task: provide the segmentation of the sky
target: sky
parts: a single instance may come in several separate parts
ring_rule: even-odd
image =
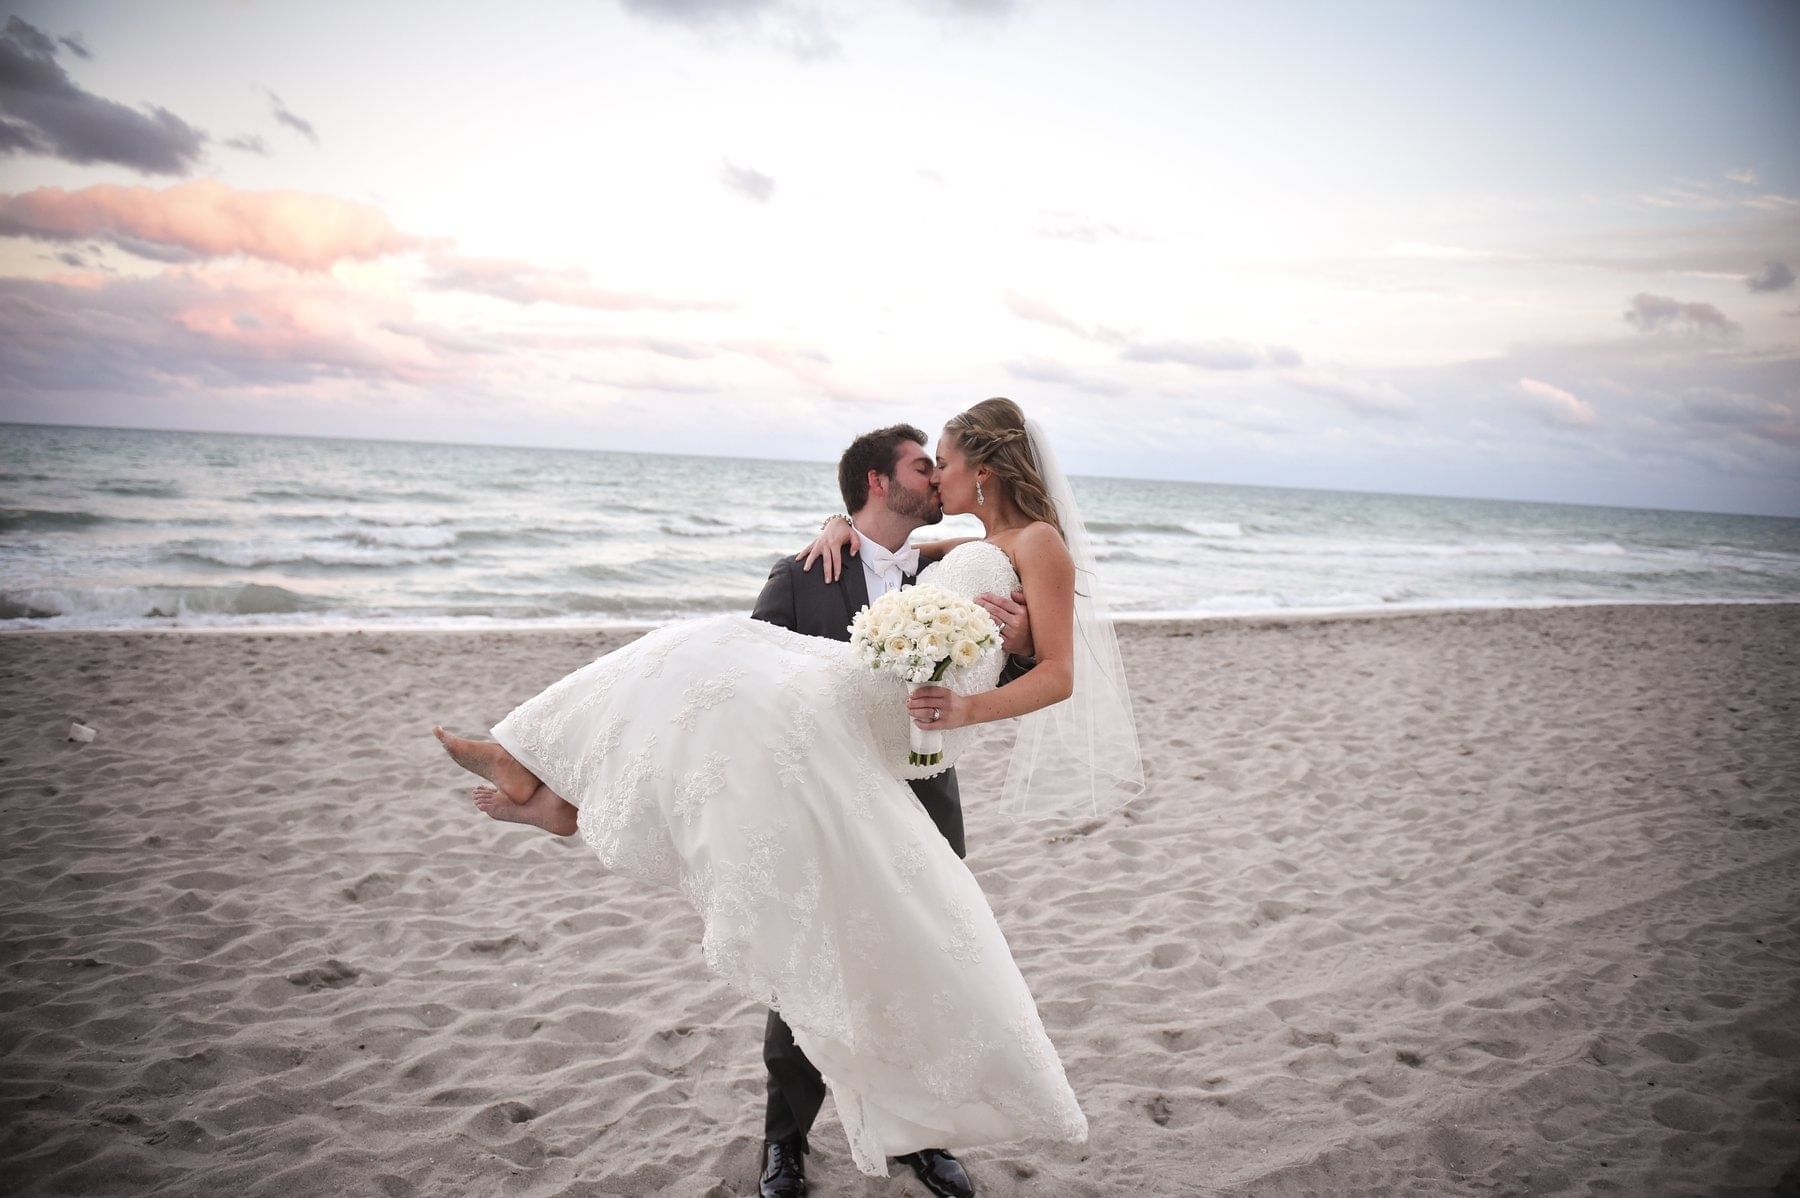
[[[192,1],[161,5],[60,0],[9,8],[0,42],[0,420],[832,460],[855,433],[904,419],[930,430],[977,399],[1007,394],[1045,422],[1072,473],[1800,516],[1800,5],[1775,1],[1137,3],[1125,0],[590,0],[509,6]]]

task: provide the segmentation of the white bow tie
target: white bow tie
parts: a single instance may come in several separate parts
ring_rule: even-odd
[[[902,577],[917,573],[920,550],[910,545],[896,552],[892,552],[864,536],[860,553],[865,565],[879,575],[888,576],[892,572]]]

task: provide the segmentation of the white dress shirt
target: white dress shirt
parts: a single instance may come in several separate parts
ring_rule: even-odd
[[[891,552],[857,529],[862,539],[859,555],[871,603],[890,592],[900,589],[905,575],[917,575],[919,551],[909,545],[896,552]]]

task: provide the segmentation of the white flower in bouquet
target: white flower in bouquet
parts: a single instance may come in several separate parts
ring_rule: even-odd
[[[860,660],[874,671],[895,677],[913,687],[942,681],[950,668],[967,669],[1000,648],[999,630],[984,608],[930,584],[907,586],[883,596],[857,614],[850,627],[852,644]],[[941,734],[911,726],[912,746],[908,763],[915,765],[933,765],[942,759]]]

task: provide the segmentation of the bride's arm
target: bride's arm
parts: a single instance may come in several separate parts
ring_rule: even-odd
[[[942,559],[954,548],[980,538],[970,537],[961,537],[943,540],[915,543],[920,555],[920,567]]]
[[[820,532],[808,546],[795,555],[795,559],[801,561],[803,571],[810,571],[815,562],[823,561],[824,578],[827,583],[834,582],[841,573],[845,554],[856,555],[861,549],[861,537],[845,517],[828,517]],[[920,567],[940,559],[952,549],[975,538],[967,537],[919,543]]]
[[[1026,528],[1012,544],[1012,556],[1025,593],[1037,655],[1037,666],[1008,684],[980,694],[965,696],[943,687],[920,688],[909,700],[908,707],[919,728],[944,730],[1016,717],[1069,698],[1073,683],[1073,651],[1074,567],[1065,545],[1053,526],[1042,522]],[[941,710],[941,719],[931,720],[933,709]]]

